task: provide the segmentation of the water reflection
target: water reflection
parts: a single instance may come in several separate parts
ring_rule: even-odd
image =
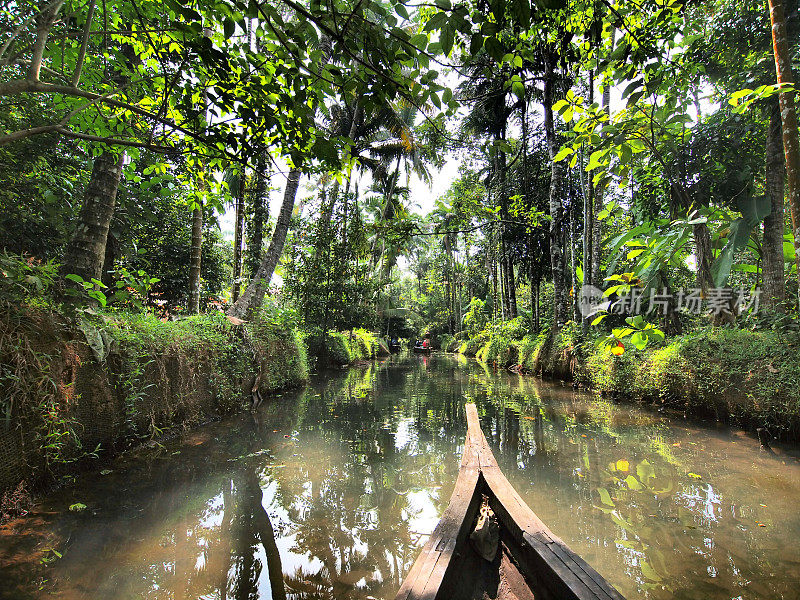
[[[673,422],[663,416],[519,376],[494,373],[480,366],[448,357],[393,356],[382,363],[318,378],[305,390],[270,401],[255,415],[243,415],[209,426],[166,445],[117,461],[110,475],[86,477],[76,489],[53,496],[28,517],[0,530],[0,578],[10,584],[0,589],[0,598],[39,597],[39,586],[56,598],[249,599],[391,598],[440,515],[454,485],[465,429],[463,402],[477,402],[486,434],[506,475],[544,522],[630,598],[796,598],[800,569],[800,466],[793,455],[759,453],[757,442],[739,434]],[[66,507],[79,500],[89,507],[84,513],[71,513]]]

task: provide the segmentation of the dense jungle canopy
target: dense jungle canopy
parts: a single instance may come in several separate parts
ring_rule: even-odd
[[[304,330],[312,348],[332,332],[364,328],[392,337],[434,336],[442,346],[481,345],[496,334],[512,340],[569,326],[621,353],[629,343],[638,348],[705,327],[797,328],[800,157],[793,76],[800,62],[797,0],[741,1],[486,0],[415,2],[404,0],[207,0],[20,0],[0,8],[0,236],[3,296],[10,302],[36,302],[93,311],[148,312],[163,318],[223,309],[232,319],[250,319],[257,310]],[[437,181],[445,163],[459,165],[447,192],[433,199],[420,182]]]

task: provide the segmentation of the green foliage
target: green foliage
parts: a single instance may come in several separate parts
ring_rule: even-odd
[[[343,333],[330,331],[326,334],[325,341],[325,354],[327,358],[332,364],[339,365],[347,365],[353,362],[356,358],[352,353],[350,344],[347,335]]]
[[[464,316],[463,322],[465,329],[470,337],[474,336],[485,328],[488,321],[488,316],[485,310],[486,303],[482,300],[473,297],[470,301],[468,308]]]
[[[358,328],[353,331],[353,338],[350,344],[352,351],[351,353],[358,359],[371,359],[376,357],[380,347],[380,340],[376,334],[363,328]]]
[[[21,256],[2,252],[0,256],[0,300],[14,304],[38,300],[48,302],[52,301],[52,290],[58,274],[58,265],[52,260],[43,262],[32,257]]]

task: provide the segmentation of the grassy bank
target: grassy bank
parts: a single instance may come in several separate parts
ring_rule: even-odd
[[[264,317],[242,325],[234,325],[220,313],[163,322],[150,314],[113,312],[69,318],[52,310],[29,308],[9,310],[0,325],[0,494],[7,512],[30,491],[55,480],[68,478],[78,469],[139,442],[157,437],[172,429],[187,427],[247,406],[253,387],[266,394],[305,382],[309,373],[305,346],[298,332]]]
[[[467,341],[451,340],[445,349],[462,353],[498,367],[517,367],[523,372],[572,381],[601,392],[659,404],[681,410],[690,415],[716,419],[750,429],[765,427],[776,437],[800,441],[800,334],[720,328],[710,328],[671,338],[666,343],[640,351],[630,347],[619,357],[593,339],[584,339],[572,324],[568,324],[557,336],[528,336],[514,341],[501,333]]]
[[[319,359],[321,366],[345,366],[363,360],[368,360],[389,354],[388,348],[383,340],[376,334],[364,329],[355,329],[349,332],[327,332],[323,348],[321,344],[312,345],[312,353]]]

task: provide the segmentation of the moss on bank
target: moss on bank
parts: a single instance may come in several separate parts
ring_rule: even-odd
[[[577,327],[570,323],[555,336],[529,336],[519,340],[509,340],[499,335],[482,341],[476,358],[497,367],[515,365],[524,372],[572,381],[601,392],[662,404],[695,416],[714,418],[750,429],[765,427],[778,438],[800,440],[800,334],[715,328],[673,338],[665,344],[640,351],[630,348],[618,357],[594,341],[583,340]],[[469,349],[475,344],[463,343],[461,350]]]
[[[187,427],[247,406],[252,388],[267,393],[300,384],[308,378],[308,363],[304,344],[299,333],[264,318],[242,325],[234,325],[220,313],[164,322],[148,314],[108,313],[73,320],[52,311],[25,308],[9,310],[0,328],[0,498],[24,481],[30,490],[56,478],[69,477],[78,466],[174,428]]]

